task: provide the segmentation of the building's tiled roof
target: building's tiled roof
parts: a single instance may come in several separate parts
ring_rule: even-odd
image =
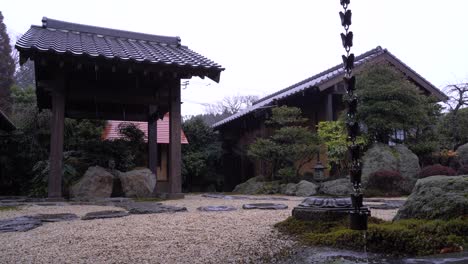
[[[344,72],[342,64],[340,64],[329,69],[293,85],[258,100],[251,106],[235,114],[212,125],[213,128],[216,128],[242,117],[257,110],[273,105],[277,101],[302,92],[311,88],[318,87],[322,90],[328,88],[319,86],[332,79],[335,79],[341,76],[344,76]],[[426,87],[441,100],[446,97],[446,95],[417,73],[388,51],[379,46],[356,57],[355,62],[355,66],[357,67],[382,55],[387,54],[393,59],[404,66],[409,71],[414,74],[423,81]]]
[[[11,122],[7,116],[0,110],[0,130],[11,131],[16,129],[15,125]]]
[[[33,50],[45,52],[53,52],[61,54],[68,53],[79,56],[83,55],[91,57],[103,57],[109,59],[116,59],[135,62],[178,66],[179,67],[186,67],[208,69],[219,72],[224,70],[220,65],[181,45],[181,41],[179,37],[171,37],[145,34],[99,27],[78,24],[56,20],[44,17],[42,21],[42,26],[33,26],[16,42],[16,48],[21,51],[29,50]]]
[[[145,142],[148,138],[148,127],[147,122],[137,122],[131,121],[133,122],[123,121],[107,121],[107,124],[103,133],[102,139],[109,140],[118,139],[123,137],[119,132],[119,125],[125,123],[130,123],[135,124],[138,128],[144,132],[145,136]],[[157,119],[157,143],[162,144],[169,144],[170,140],[169,137],[169,113],[166,113],[162,120]],[[181,144],[188,144],[188,141],[183,131],[181,129]]]

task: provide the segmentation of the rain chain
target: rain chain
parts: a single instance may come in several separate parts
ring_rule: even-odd
[[[347,115],[346,126],[348,133],[348,139],[350,143],[348,149],[351,161],[349,168],[350,179],[353,186],[354,193],[351,194],[351,198],[353,209],[350,213],[350,228],[356,230],[367,230],[367,219],[370,214],[369,208],[363,208],[363,196],[361,186],[362,163],[361,158],[361,147],[357,142],[357,138],[360,133],[360,127],[356,115],[358,103],[358,99],[355,90],[356,78],[353,74],[355,55],[349,51],[353,45],[353,32],[349,30],[351,23],[352,12],[348,8],[351,0],[340,0],[340,4],[342,5],[344,10],[340,12],[341,24],[345,28],[345,33],[341,33],[342,44],[346,52],[346,55],[342,55],[343,65],[345,73],[344,77],[344,81],[347,93],[346,100],[348,111]]]

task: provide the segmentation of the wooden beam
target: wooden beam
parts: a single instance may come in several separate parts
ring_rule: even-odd
[[[333,94],[331,93],[329,93],[325,95],[326,97],[326,101],[325,105],[326,109],[326,117],[325,115],[326,121],[333,121]]]
[[[169,115],[169,131],[170,135],[169,152],[169,175],[170,195],[179,195],[182,191],[181,166],[181,101],[180,80],[175,80],[170,82],[170,95],[171,95]]]
[[[50,156],[50,170],[48,182],[48,198],[62,198],[62,171],[63,149],[64,127],[65,98],[64,89],[65,87],[56,86],[52,93],[52,108],[51,131]]]
[[[155,176],[155,180],[156,184],[155,184],[153,193],[157,192],[156,191],[157,181],[157,163],[158,159],[157,140],[157,106],[153,105],[149,106],[148,129],[148,166],[149,168]]]

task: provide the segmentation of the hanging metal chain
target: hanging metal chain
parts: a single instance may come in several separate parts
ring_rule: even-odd
[[[340,12],[341,24],[345,28],[345,33],[341,33],[342,44],[346,52],[346,55],[342,55],[343,65],[345,73],[344,77],[344,81],[347,93],[346,100],[348,111],[347,115],[346,126],[348,133],[348,139],[350,142],[348,149],[351,161],[349,168],[350,179],[353,185],[354,192],[351,196],[352,203],[354,210],[351,214],[351,228],[360,230],[367,229],[367,217],[369,213],[368,209],[363,208],[363,198],[361,186],[362,163],[361,158],[361,148],[357,142],[357,138],[360,133],[360,128],[356,113],[357,114],[358,98],[355,92],[356,78],[353,74],[355,55],[349,51],[353,45],[353,32],[349,30],[352,23],[352,12],[348,8],[351,0],[339,0],[344,10]],[[358,221],[353,223],[353,218]]]

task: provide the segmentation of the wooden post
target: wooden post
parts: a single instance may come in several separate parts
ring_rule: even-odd
[[[330,93],[326,95],[326,121],[333,121],[333,95],[334,94]]]
[[[62,170],[63,150],[64,128],[64,120],[65,102],[64,87],[55,86],[52,92],[52,108],[51,131],[50,156],[50,170],[48,182],[48,197],[53,199],[62,198]]]
[[[151,171],[155,176],[155,185],[153,193],[156,193],[157,177],[157,164],[158,160],[157,131],[157,121],[158,117],[157,112],[157,106],[153,105],[149,105],[149,116],[147,126],[148,124],[148,166]]]
[[[169,135],[170,139],[169,146],[169,183],[170,195],[174,197],[182,196],[181,161],[181,101],[180,84],[180,80],[174,80],[169,87],[170,89],[170,99],[169,122]]]

